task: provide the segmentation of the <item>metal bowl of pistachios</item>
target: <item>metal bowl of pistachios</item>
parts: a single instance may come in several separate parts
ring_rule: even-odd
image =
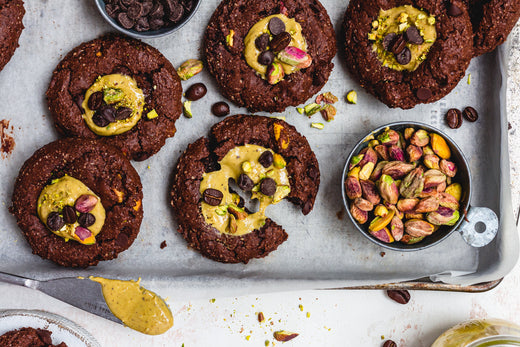
[[[460,231],[464,240],[473,247],[482,247],[492,241],[498,230],[498,218],[492,210],[484,207],[470,207],[472,181],[468,163],[462,152],[455,142],[440,130],[426,124],[414,122],[396,122],[381,127],[369,133],[358,142],[350,154],[345,165],[342,177],[342,192],[344,204],[350,218],[359,231],[373,242],[385,248],[398,251],[413,251],[420,250],[433,246],[446,239],[456,230]]]

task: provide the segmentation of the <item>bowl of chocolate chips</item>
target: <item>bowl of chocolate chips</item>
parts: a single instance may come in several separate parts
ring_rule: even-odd
[[[119,31],[132,37],[140,39],[155,38],[167,35],[178,30],[192,18],[199,6],[201,0],[96,0],[97,6],[101,14],[107,22]]]

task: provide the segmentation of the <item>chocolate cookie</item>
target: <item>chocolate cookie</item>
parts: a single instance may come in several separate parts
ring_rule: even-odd
[[[241,235],[233,235],[234,231],[228,232],[221,232],[207,222],[204,210],[208,207],[221,208],[223,218],[229,217],[230,228],[235,219],[238,222],[254,214],[245,207],[241,198],[237,196],[236,204],[222,205],[228,192],[208,188],[201,193],[206,178],[222,169],[225,161],[233,151],[247,147],[261,148],[256,162],[250,161],[242,162],[237,184],[242,191],[253,192],[259,200],[272,195],[274,204],[281,187],[275,182],[277,178],[276,167],[286,171],[290,188],[285,186],[286,192],[280,196],[301,207],[304,216],[312,210],[319,186],[320,176],[318,162],[305,137],[298,133],[294,127],[281,120],[258,116],[237,115],[228,118],[212,127],[209,138],[201,138],[189,146],[179,160],[174,173],[174,181],[171,193],[171,203],[174,209],[179,226],[179,231],[191,247],[213,260],[228,263],[247,262],[251,259],[265,257],[287,239],[287,235],[281,226],[268,218],[257,228]],[[254,178],[255,165],[275,173],[256,182],[248,176]]]
[[[95,265],[100,261],[113,259],[132,244],[138,234],[143,215],[142,204],[142,188],[139,176],[126,157],[116,148],[97,140],[70,138],[53,142],[36,151],[24,164],[20,171],[15,184],[10,212],[15,215],[18,224],[33,250],[34,254],[53,261],[63,266],[84,267]],[[56,205],[61,210],[49,214],[45,225],[40,216],[42,191],[65,177],[71,177],[81,182],[97,196],[104,209],[104,223],[100,223],[100,231],[95,237],[94,244],[86,245],[71,239],[67,241],[49,229],[58,230],[66,223],[73,225],[77,222],[81,226],[87,228],[92,225],[94,212],[90,213],[88,208],[84,210],[85,206],[79,206],[79,202],[89,203],[78,198],[73,206],[57,201]],[[71,214],[67,210],[73,209]]]
[[[50,111],[54,119],[57,130],[63,135],[72,137],[99,138],[103,141],[119,148],[131,159],[139,161],[146,159],[160,150],[167,139],[176,133],[175,122],[180,115],[182,107],[181,100],[182,89],[179,77],[171,63],[156,49],[137,40],[121,36],[108,35],[82,44],[70,52],[57,66],[46,94]],[[125,82],[126,89],[114,87]],[[132,88],[127,87],[133,83]]]
[[[520,1],[488,0],[466,0],[469,7],[475,35],[474,38],[474,57],[491,51],[504,42],[520,17]]]
[[[239,106],[245,106],[251,111],[282,112],[287,106],[295,106],[304,102],[320,90],[327,81],[333,66],[331,62],[336,52],[335,34],[328,14],[319,1],[314,0],[224,0],[215,11],[206,29],[204,46],[208,69],[215,78],[222,94]],[[289,22],[284,24],[282,20],[274,20],[277,24],[265,23],[255,36],[253,32],[256,24],[274,14]],[[297,46],[301,44],[298,50],[289,47]],[[280,70],[285,71],[280,78]],[[282,60],[287,64],[279,65]],[[251,67],[252,63],[258,70]]]
[[[0,346],[13,347],[67,347],[67,345],[63,342],[57,345],[53,345],[51,336],[52,332],[42,329],[36,329],[29,327],[19,329],[10,331],[0,336]]]
[[[25,11],[22,0],[0,0],[0,18],[3,18],[0,22],[0,70],[2,70],[12,57],[18,45],[18,40],[24,27],[22,21]]]
[[[449,3],[442,0],[352,0],[347,9],[344,21],[346,64],[352,75],[364,88],[388,106],[409,109],[420,103],[431,103],[440,99],[449,93],[463,77],[473,55],[472,46],[472,29],[469,15],[466,7],[461,0],[454,0]],[[404,14],[398,13],[405,7]],[[396,21],[388,23],[387,19]]]

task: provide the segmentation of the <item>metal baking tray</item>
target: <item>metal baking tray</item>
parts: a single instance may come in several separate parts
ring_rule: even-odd
[[[15,179],[22,164],[35,150],[57,138],[44,97],[53,70],[66,53],[81,43],[113,30],[100,16],[93,1],[76,0],[62,1],[26,1],[25,29],[14,57],[0,74],[0,102],[4,108],[0,118],[9,120],[16,143],[13,153],[6,158],[0,158],[0,222],[0,271],[41,279],[92,274],[120,278],[143,278],[143,283],[170,297],[191,298],[225,296],[274,291],[348,287],[369,288],[406,287],[451,290],[473,290],[475,284],[485,282],[484,289],[493,286],[513,268],[518,256],[518,237],[511,206],[507,137],[506,82],[509,46],[503,46],[497,52],[476,59],[470,64],[471,84],[464,78],[453,92],[439,102],[406,111],[390,109],[365,92],[349,75],[340,52],[334,60],[335,68],[323,91],[331,91],[340,98],[336,120],[326,124],[323,130],[311,128],[309,123],[322,121],[319,114],[310,120],[291,107],[281,115],[307,137],[319,160],[322,180],[314,211],[306,217],[290,203],[284,202],[268,210],[268,216],[284,225],[290,239],[266,258],[252,261],[248,264],[221,264],[207,259],[191,249],[176,231],[177,227],[168,199],[172,168],[188,144],[207,134],[211,126],[219,120],[210,113],[211,104],[223,99],[206,70],[183,84],[184,88],[200,80],[208,86],[208,95],[192,105],[193,119],[181,117],[176,125],[178,132],[157,155],[144,162],[134,163],[144,185],[144,218],[139,236],[131,247],[116,259],[85,270],[63,268],[32,254],[8,209]],[[342,211],[341,188],[341,171],[350,150],[365,133],[386,123],[405,120],[418,121],[438,127],[448,133],[462,149],[468,159],[473,176],[474,189],[472,204],[492,208],[500,218],[500,229],[496,239],[486,247],[480,249],[470,248],[457,232],[438,245],[422,251],[405,254],[382,249],[361,236]],[[190,22],[178,32],[166,37],[145,41],[158,48],[176,67],[188,58],[201,58],[201,39],[206,25],[219,0],[205,0]],[[479,122],[465,124],[458,130],[447,129],[443,120],[444,112],[451,107],[463,108],[469,104],[480,112]],[[347,4],[331,0],[322,0],[338,33]],[[358,92],[358,105],[348,105],[343,98],[352,88]],[[247,113],[245,109],[231,106],[232,113]],[[159,248],[162,241],[167,243],[166,249]]]

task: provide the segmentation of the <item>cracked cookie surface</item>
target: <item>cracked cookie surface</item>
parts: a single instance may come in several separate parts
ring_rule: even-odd
[[[320,181],[320,175],[318,162],[305,137],[298,133],[294,127],[281,120],[259,116],[237,115],[228,118],[212,127],[209,138],[204,137],[189,145],[178,161],[174,174],[171,202],[179,225],[178,231],[186,240],[190,247],[198,251],[208,258],[221,262],[230,263],[247,262],[252,259],[265,257],[286,240],[288,236],[281,226],[268,218],[264,226],[245,235],[237,236],[221,233],[206,222],[201,210],[201,202],[200,185],[205,173],[218,170],[218,163],[232,148],[248,144],[256,145],[268,148],[281,155],[287,163],[291,191],[287,199],[301,208],[304,215],[308,214],[313,208]],[[277,128],[281,129],[279,133],[274,130]]]
[[[55,141],[39,149],[25,162],[20,171],[15,184],[10,212],[15,215],[18,225],[32,248],[34,253],[45,259],[49,259],[63,266],[84,267],[95,265],[100,261],[113,259],[132,244],[138,233],[143,216],[142,201],[142,187],[139,176],[128,160],[117,148],[105,144],[98,140],[70,138]],[[56,179],[64,176],[68,175],[81,181],[100,198],[106,213],[106,219],[100,232],[96,237],[96,243],[92,245],[84,245],[71,240],[67,242],[49,230],[39,218],[37,208],[38,198],[43,188]]]
[[[165,143],[166,139],[173,136],[176,132],[175,123],[181,114],[182,106],[181,102],[182,88],[180,80],[174,67],[157,49],[137,40],[116,35],[107,35],[80,45],[67,54],[54,71],[49,87],[46,93],[49,109],[54,119],[56,128],[61,135],[73,137],[97,138],[120,149],[131,159],[139,161],[144,160],[158,152]],[[122,74],[132,77],[145,95],[145,110],[155,110],[159,116],[149,120],[144,111],[142,117],[132,129],[116,136],[98,136],[87,125],[82,116],[84,112],[81,106],[85,93],[98,77],[111,74]]]
[[[282,1],[274,0],[225,0],[219,6],[214,13],[207,27],[204,38],[204,49],[209,71],[215,78],[221,92],[224,96],[239,106],[245,106],[252,112],[260,111],[275,112],[280,112],[289,106],[296,106],[304,102],[319,91],[327,81],[334,65],[331,61],[336,53],[336,44],[335,33],[326,10],[318,0],[287,0]],[[299,22],[308,47],[307,53],[312,57],[312,63],[309,67],[286,76],[284,80],[274,85],[270,84],[259,76],[247,63],[243,53],[245,45],[244,40],[252,26],[263,18],[282,12]],[[231,47],[227,42],[226,38],[233,31],[233,43]]]
[[[420,103],[432,103],[447,95],[458,83],[463,77],[473,55],[472,39],[473,35],[471,22],[467,9],[462,0],[451,1],[461,12],[456,16],[448,14],[447,2],[440,0],[351,0],[345,15],[343,26],[345,37],[345,51],[346,65],[352,75],[366,90],[388,106],[393,108],[398,107],[405,109],[409,109]],[[425,59],[415,71],[397,71],[383,65],[378,59],[377,53],[373,49],[373,42],[369,40],[369,34],[372,29],[372,22],[378,19],[380,9],[387,10],[404,5],[411,5],[418,9],[422,9],[430,15],[435,16],[435,24],[437,35],[437,39],[430,49]]]
[[[18,45],[18,40],[24,27],[22,21],[25,11],[22,0],[0,0],[0,18],[3,18],[0,21],[0,70],[2,70],[12,57]]]

